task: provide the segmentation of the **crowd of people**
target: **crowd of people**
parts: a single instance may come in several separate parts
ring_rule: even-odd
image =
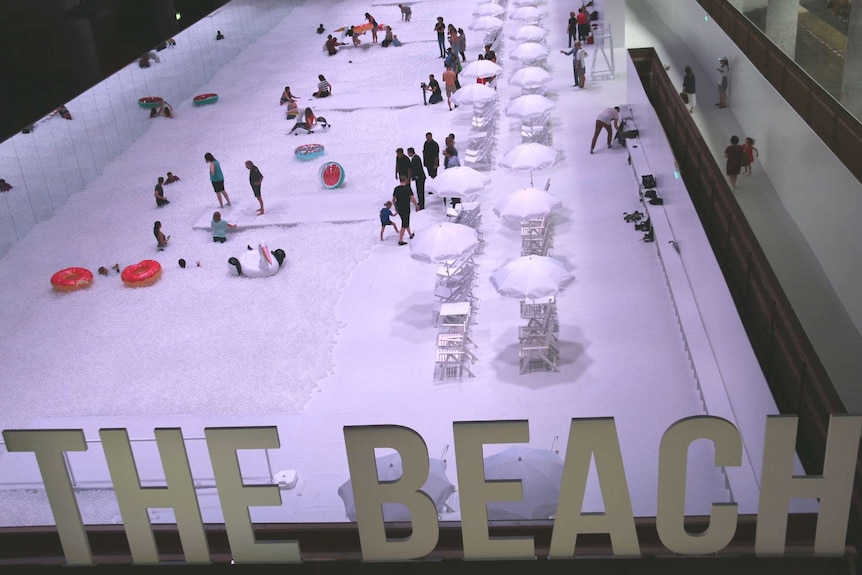
[[[225,180],[220,162],[208,151],[204,156],[207,165],[209,177],[221,209],[232,206],[229,195],[225,188]],[[265,209],[261,189],[264,177],[261,170],[249,159],[244,164],[249,173],[249,182],[253,195],[260,205],[256,215],[265,215]],[[170,204],[169,198],[165,197],[164,186],[180,181],[180,177],[168,171],[165,177],[159,176],[153,191],[157,207],[160,208]],[[224,243],[227,238],[226,232],[228,228],[237,228],[237,225],[222,219],[220,212],[216,211],[213,216],[211,225],[213,232],[213,242]],[[154,235],[157,241],[157,247],[160,251],[167,247],[170,236],[164,234],[161,230],[161,222],[157,221],[154,225]]]
[[[384,232],[389,225],[393,226],[398,236],[398,245],[408,245],[404,240],[405,232],[410,240],[415,236],[410,225],[411,206],[417,212],[426,208],[425,183],[427,178],[433,179],[437,177],[440,165],[441,147],[434,139],[432,132],[427,132],[420,156],[414,147],[408,147],[406,155],[403,148],[396,148],[395,165],[395,178],[398,184],[394,189],[391,201],[386,201],[380,212],[380,220],[381,224],[380,239],[384,240]],[[444,169],[460,166],[457,149],[455,145],[455,135],[451,133],[445,139],[442,151]],[[390,219],[394,216],[399,216],[401,223],[401,229]],[[427,194],[434,194],[429,190]],[[443,198],[444,204],[447,198]]]

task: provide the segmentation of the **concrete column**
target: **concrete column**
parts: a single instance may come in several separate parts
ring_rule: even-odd
[[[858,1],[853,3],[850,13],[846,49],[843,72],[840,101],[857,119],[862,118],[862,7]]]
[[[768,0],[766,19],[766,35],[786,54],[792,59],[795,57],[795,52],[798,22],[799,0]]]

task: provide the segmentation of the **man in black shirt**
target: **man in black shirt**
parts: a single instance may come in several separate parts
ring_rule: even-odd
[[[416,189],[416,194],[418,198],[418,210],[424,209],[425,205],[425,180],[426,178],[421,159],[415,152],[414,147],[409,147],[407,151],[411,164],[411,175],[412,179],[415,183]]]
[[[418,205],[409,183],[407,176],[403,175],[399,179],[400,185],[394,188],[392,200],[397,212],[400,217],[402,225],[399,235],[398,245],[407,245],[403,240],[405,229],[411,239],[415,236],[410,227],[410,206],[411,202],[418,210]]]
[[[439,159],[440,149],[438,144],[433,139],[432,133],[428,132],[426,135],[426,140],[423,146],[423,162],[428,171],[428,176],[432,178],[432,179],[436,177],[439,164]]]
[[[249,172],[249,181],[255,197],[259,201],[260,208],[257,212],[257,215],[262,215],[265,213],[263,200],[261,194],[261,188],[263,176],[258,167],[254,165],[252,161],[246,161],[245,165]]]
[[[435,78],[433,74],[430,74],[428,84],[425,84],[423,88],[432,93],[428,101],[429,104],[434,104],[438,103],[442,101],[442,94],[441,89],[438,82]]]
[[[402,176],[406,177],[408,183],[412,177],[411,172],[411,164],[410,159],[404,153],[403,148],[396,148],[395,180],[400,180]]]

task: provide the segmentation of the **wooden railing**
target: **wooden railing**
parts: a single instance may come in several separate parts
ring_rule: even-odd
[[[726,0],[697,0],[699,4],[739,48],[756,68],[821,139],[853,175],[862,183],[862,123],[845,109],[823,88],[816,82],[797,64],[768,39],[764,33]]]
[[[729,287],[742,321],[780,412],[799,416],[797,452],[808,474],[822,473],[829,416],[846,412],[842,402],[781,286],[717,163],[654,50],[646,48],[629,51],[647,94],[660,119],[677,161],[681,174]],[[862,459],[858,456],[848,535],[848,542],[858,549],[862,548]]]
[[[740,515],[733,539],[724,550],[712,556],[683,558],[670,552],[660,541],[653,518],[636,519],[636,529],[642,557],[608,560],[612,553],[609,537],[604,534],[580,534],[577,541],[578,561],[548,560],[553,524],[548,521],[493,526],[489,530],[491,537],[532,537],[537,561],[463,561],[463,537],[459,523],[441,523],[437,547],[426,560],[407,563],[363,563],[356,524],[255,524],[256,539],[263,544],[268,541],[298,541],[302,552],[302,564],[283,567],[287,572],[314,575],[350,575],[408,573],[423,575],[481,575],[491,572],[500,575],[532,573],[554,575],[575,572],[586,575],[669,573],[781,573],[785,575],[851,575],[855,556],[851,547],[844,557],[811,557],[811,542],[814,536],[816,515],[791,515],[788,525],[785,556],[755,558],[753,550],[757,518]],[[28,564],[42,563],[37,572],[77,573],[92,574],[94,567],[64,567],[62,549],[55,528],[0,529],[0,568],[28,574]],[[121,525],[87,527],[88,539],[98,573],[140,573],[142,567],[131,567],[130,549]],[[246,572],[249,567],[231,567],[229,542],[223,525],[208,525],[205,530],[213,565],[185,567],[183,572],[217,573],[223,568],[225,573]],[[153,530],[161,561],[168,563],[183,561],[181,542],[175,525],[156,525]],[[710,525],[707,517],[691,517],[686,520],[687,529],[703,532]],[[389,538],[407,538],[412,531],[408,523],[387,528]],[[262,566],[255,573],[276,573],[279,568]]]

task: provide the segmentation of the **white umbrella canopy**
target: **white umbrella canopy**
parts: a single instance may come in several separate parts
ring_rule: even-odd
[[[548,32],[542,27],[534,25],[523,25],[510,37],[513,39],[520,42],[537,42],[543,40],[546,36]]]
[[[551,111],[555,108],[554,102],[545,96],[534,94],[529,94],[520,96],[510,101],[505,110],[505,115],[523,119],[538,118]]]
[[[544,217],[560,207],[562,203],[559,199],[546,191],[533,187],[518,190],[507,195],[493,208],[494,213],[502,220],[508,222],[516,222],[524,219]]]
[[[524,63],[528,63],[535,62],[547,59],[550,50],[545,46],[536,42],[524,42],[515,48],[510,54],[509,58]]]
[[[535,142],[531,142],[517,145],[504,155],[500,162],[501,166],[507,169],[518,171],[531,171],[543,169],[549,167],[557,162],[559,156],[559,152],[552,148]]]
[[[535,66],[531,66],[521,68],[515,72],[509,80],[509,84],[530,89],[539,87],[550,81],[552,77],[545,69]]]
[[[429,473],[428,478],[421,490],[433,500],[439,512],[443,512],[445,508],[445,502],[455,491],[455,486],[449,481],[445,471],[446,467],[444,462],[438,459],[429,459]],[[376,459],[378,477],[379,481],[395,481],[404,474],[400,454],[394,453]],[[350,521],[357,521],[354,494],[351,481],[348,480],[338,488],[338,493],[344,502],[346,515]],[[394,503],[383,503],[383,510],[384,521],[410,521],[410,514],[408,508],[402,504]]]
[[[549,297],[558,293],[575,280],[574,276],[568,272],[562,262],[551,257],[547,256],[530,255],[517,258],[509,261],[493,273],[490,277],[490,281],[500,295],[507,297],[532,300]]]
[[[414,238],[410,243],[411,258],[428,262],[441,262],[455,260],[474,252],[479,244],[477,233],[475,229],[465,225],[448,222],[444,222],[433,226]]]
[[[486,85],[477,83],[471,83],[456,91],[451,98],[455,103],[462,104],[482,104],[498,97],[498,93],[494,90]]]
[[[505,12],[505,8],[498,4],[493,2],[486,2],[477,6],[473,13],[474,16],[497,16]]]
[[[503,26],[503,20],[494,16],[478,16],[468,27],[473,30],[483,31],[496,30]]]
[[[463,197],[473,195],[481,191],[486,187],[490,180],[486,175],[470,167],[460,166],[439,171],[437,178],[426,180],[426,188],[443,197]]]
[[[564,464],[562,459],[553,451],[522,446],[513,446],[499,453],[484,458],[485,479],[489,481],[494,480],[520,480],[523,494],[521,501],[497,502],[487,502],[488,520],[514,520],[547,519],[555,515],[562,481]]]
[[[533,6],[522,6],[513,11],[510,15],[510,19],[524,21],[529,23],[532,22],[537,22],[543,18],[544,14],[541,10]]]
[[[487,60],[476,60],[464,66],[460,74],[460,77],[474,80],[477,78],[490,78],[498,75],[502,72],[503,68],[494,62]]]

